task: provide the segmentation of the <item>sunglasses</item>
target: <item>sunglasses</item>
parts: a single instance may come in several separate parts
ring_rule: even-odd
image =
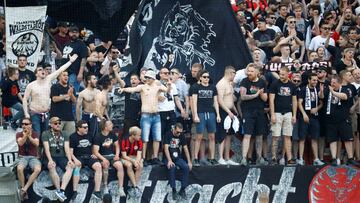
[[[55,125],[61,125],[61,121],[59,121],[57,122],[52,123]]]
[[[332,28],[328,27],[323,27],[322,29],[326,30],[330,30]]]
[[[180,74],[176,72],[175,72],[171,72],[171,75]]]
[[[274,17],[269,17],[272,19],[277,19],[277,17],[273,16]]]
[[[153,79],[150,77],[146,76],[143,78],[148,79]]]
[[[30,123],[22,123],[22,125],[26,125],[27,126],[32,124]]]
[[[176,136],[177,135],[179,135],[183,132],[181,131],[175,131]]]
[[[119,52],[117,51],[113,51],[110,53],[115,54],[119,54]]]
[[[202,78],[207,79],[211,78],[208,76],[202,76]]]
[[[302,81],[299,80],[293,80],[294,83],[298,83]]]
[[[289,21],[290,24],[295,24],[297,22],[295,21]]]

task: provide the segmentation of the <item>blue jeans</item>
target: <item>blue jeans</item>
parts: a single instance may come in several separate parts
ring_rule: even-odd
[[[13,116],[11,120],[11,122],[17,122],[18,120],[23,118],[24,117],[24,113],[22,104],[19,102],[18,102],[12,106],[11,107],[11,108],[16,110],[18,112],[14,115]]]
[[[161,122],[160,115],[157,113],[151,114],[153,113],[142,113],[140,121],[140,126],[142,130],[141,134],[143,142],[149,142],[150,132],[151,132],[153,142],[154,141],[161,141]]]
[[[69,77],[68,81],[69,85],[73,86],[75,91],[74,94],[75,95],[77,95],[79,92],[80,88],[80,84],[77,80],[77,75],[72,73],[72,74],[69,75]]]
[[[169,181],[171,188],[176,188],[175,179],[176,181],[176,168],[179,167],[182,173],[181,178],[181,186],[182,188],[186,188],[188,185],[189,169],[188,164],[181,158],[177,158],[179,159],[171,160],[174,162],[175,166],[168,169]],[[167,166],[168,161],[166,159],[165,163]]]
[[[49,125],[49,113],[43,113],[39,114],[35,113],[31,113],[30,118],[31,116],[32,125],[32,129],[38,134],[41,139],[42,132],[43,132],[47,130]]]
[[[199,116],[200,121],[196,126],[196,131],[198,134],[202,134],[206,128],[208,133],[215,133],[216,131],[216,117],[215,113],[211,112],[204,112],[202,113],[198,113],[198,118]]]

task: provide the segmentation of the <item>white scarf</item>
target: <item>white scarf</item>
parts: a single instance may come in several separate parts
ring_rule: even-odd
[[[329,115],[330,115],[331,110],[331,106],[332,94],[330,90],[328,97],[327,105],[326,114]],[[341,101],[340,98],[337,105],[341,105]],[[341,92],[341,86],[339,89],[339,92]]]
[[[305,110],[306,110],[310,111],[311,109],[311,94],[309,86],[307,84],[306,88],[305,103]],[[315,100],[316,108],[318,105],[318,96],[316,88],[314,88]],[[319,113],[315,113],[316,117],[318,114]]]

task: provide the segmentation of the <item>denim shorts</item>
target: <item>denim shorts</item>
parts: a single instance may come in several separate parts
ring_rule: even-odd
[[[151,133],[153,142],[154,141],[161,141],[161,119],[159,114],[157,113],[143,113],[142,112],[140,121],[141,133],[142,141],[145,142],[149,142],[150,133]]]
[[[202,134],[206,128],[208,133],[215,133],[216,131],[216,118],[215,113],[211,112],[205,112],[203,113],[198,113],[198,115],[200,122],[196,124],[196,130],[197,134]]]
[[[39,159],[33,156],[19,156],[19,165],[21,165],[25,167],[29,166],[32,170],[33,169],[37,166],[41,166],[41,163]]]

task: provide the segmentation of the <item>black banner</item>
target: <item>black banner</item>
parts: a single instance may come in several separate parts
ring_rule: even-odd
[[[229,0],[183,0],[179,1],[167,0],[143,0],[139,7],[130,35],[130,43],[133,66],[139,68],[144,67],[156,70],[164,66],[179,68],[182,73],[188,73],[193,63],[201,63],[208,70],[215,81],[219,80],[223,75],[224,66],[232,65],[237,69],[243,69],[252,59],[245,40],[233,13]]]

